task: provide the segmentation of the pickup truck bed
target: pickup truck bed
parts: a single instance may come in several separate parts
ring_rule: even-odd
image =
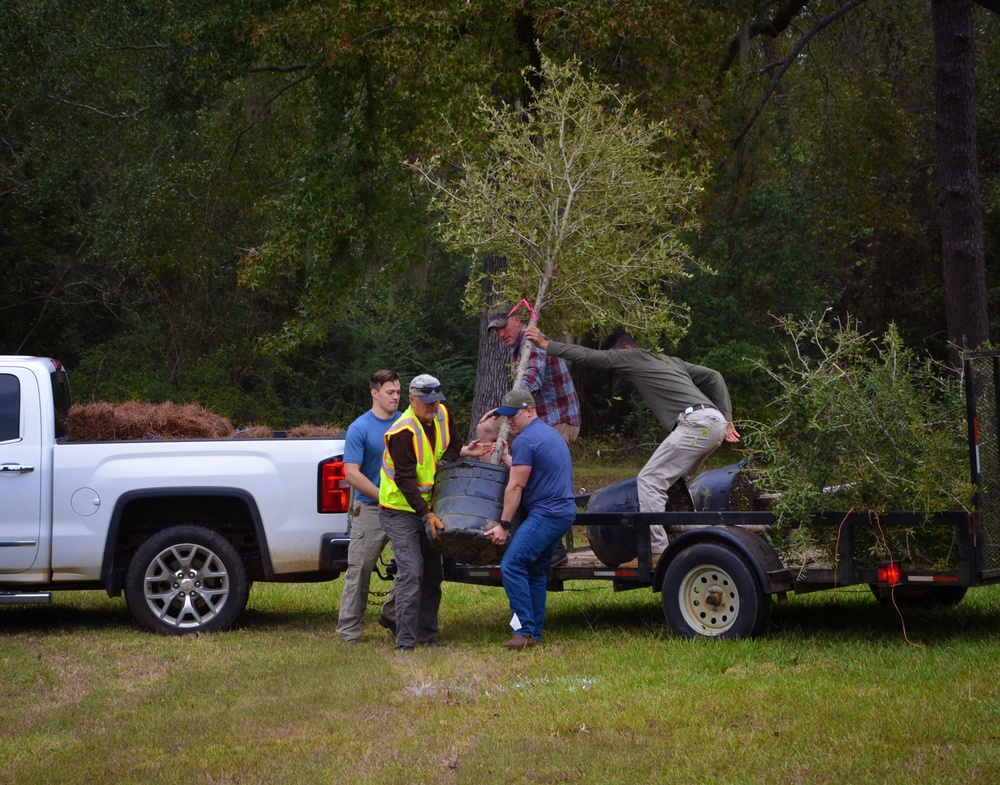
[[[102,589],[114,597],[123,591],[133,616],[144,629],[174,634],[221,630],[233,625],[244,608],[251,581],[310,581],[336,578],[346,561],[350,489],[344,476],[342,438],[147,439],[123,441],[73,442],[66,437],[69,396],[67,376],[58,363],[46,358],[0,356],[0,602],[40,601],[49,592],[65,589]]]

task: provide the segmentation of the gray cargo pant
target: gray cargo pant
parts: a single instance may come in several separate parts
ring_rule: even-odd
[[[396,640],[397,646],[412,646],[436,641],[438,630],[438,612],[442,595],[441,588],[443,577],[442,557],[433,547],[426,535],[422,519],[413,513],[380,507],[380,521],[383,529],[391,540],[398,569],[394,586],[397,633]]]

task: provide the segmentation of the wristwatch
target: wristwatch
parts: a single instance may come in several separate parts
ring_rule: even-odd
[[[510,531],[512,525],[511,521],[505,520],[500,520],[499,525],[506,531]]]

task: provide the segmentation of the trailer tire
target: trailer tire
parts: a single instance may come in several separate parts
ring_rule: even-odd
[[[230,628],[242,613],[247,603],[250,583],[244,561],[239,551],[222,533],[201,526],[181,525],[169,528],[152,535],[137,550],[129,565],[125,583],[126,602],[135,621],[143,628],[152,632],[173,635],[222,631]]]
[[[666,569],[662,590],[662,605],[668,622],[675,633],[683,637],[694,638],[701,636],[724,639],[753,638],[763,634],[769,626],[771,609],[770,598],[762,589],[750,566],[739,553],[723,544],[712,542],[697,542],[675,556]]]

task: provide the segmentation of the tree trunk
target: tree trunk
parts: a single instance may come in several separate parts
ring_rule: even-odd
[[[503,343],[488,332],[486,314],[482,314],[480,325],[480,340],[478,356],[476,381],[472,407],[472,418],[469,439],[475,439],[476,425],[484,413],[499,405],[502,398],[511,388],[509,351]],[[489,255],[483,258],[483,265],[486,272],[491,274],[500,271],[506,264],[506,258],[498,256]],[[490,281],[488,277],[484,282],[484,301],[491,304],[487,311],[492,311],[495,304],[495,297],[490,288]]]
[[[960,348],[975,349],[988,339],[989,331],[984,253],[982,208],[978,180],[975,104],[975,74],[973,0],[932,0],[932,10],[935,50],[935,81],[939,195],[941,226],[943,272],[948,338]],[[954,369],[960,368],[959,351],[953,349],[948,360]]]

